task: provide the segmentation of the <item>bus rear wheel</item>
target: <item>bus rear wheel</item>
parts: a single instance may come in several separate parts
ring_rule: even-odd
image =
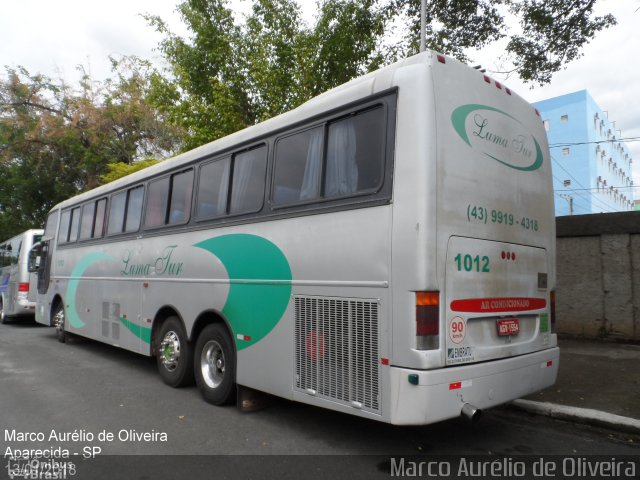
[[[52,323],[55,328],[56,337],[60,343],[65,343],[67,339],[67,334],[65,329],[66,319],[65,315],[64,306],[59,302],[54,311],[52,318]]]
[[[156,354],[157,366],[159,373],[165,384],[175,388],[185,386],[193,383],[193,349],[191,344],[188,339],[186,332],[180,321],[177,317],[173,316],[167,318],[163,323],[156,338]]]
[[[202,331],[197,341],[195,351],[195,373],[196,383],[203,397],[206,401],[215,405],[223,405],[231,402],[234,398],[235,370],[235,359],[231,339],[225,327],[220,324],[210,324]]]

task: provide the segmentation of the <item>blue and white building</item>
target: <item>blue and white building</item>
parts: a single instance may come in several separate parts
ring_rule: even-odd
[[[622,140],[621,126],[617,126],[614,120],[609,119],[607,112],[601,109],[586,90],[583,90],[534,103],[540,112],[546,128],[551,152],[556,216],[627,211],[634,209],[633,192],[632,160],[629,149]]]

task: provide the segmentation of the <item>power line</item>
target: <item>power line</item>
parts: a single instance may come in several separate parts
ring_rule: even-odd
[[[629,137],[625,138],[608,140],[593,141],[583,142],[571,142],[550,144],[548,148],[557,148],[570,146],[589,145],[593,144],[595,145],[599,144],[618,143],[628,143],[640,141],[640,137]]]
[[[583,185],[569,172],[551,155],[551,160],[571,178],[575,181],[575,183],[579,186],[584,190],[587,188]],[[598,203],[598,208],[603,208],[610,212],[612,212],[611,208],[608,203],[603,202],[602,200],[595,196],[593,196],[592,201],[592,205]],[[556,180],[558,180],[555,176]]]

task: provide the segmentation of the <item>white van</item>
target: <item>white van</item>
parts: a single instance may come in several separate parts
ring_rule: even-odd
[[[36,289],[37,275],[28,273],[28,262],[29,252],[34,244],[40,241],[44,230],[30,229],[0,244],[0,322],[5,323],[11,317],[35,315]]]

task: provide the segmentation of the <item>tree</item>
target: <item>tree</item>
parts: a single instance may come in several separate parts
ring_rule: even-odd
[[[254,0],[252,11],[244,22],[237,22],[226,0],[185,0],[177,7],[191,34],[187,40],[172,33],[164,21],[156,16],[147,16],[147,21],[165,36],[159,46],[170,67],[167,76],[155,75],[151,100],[173,122],[189,132],[184,148],[192,148],[284,112],[329,89],[382,65],[385,59],[377,47],[384,30],[384,17],[375,0],[326,0],[321,2],[316,24],[310,27],[303,22],[298,4],[292,0]]]
[[[183,148],[190,149],[284,112],[329,89],[417,50],[420,20],[420,0],[319,0],[317,14],[312,25],[305,24],[296,0],[253,0],[251,13],[243,21],[237,21],[226,0],[183,0],[177,8],[190,33],[187,39],[174,34],[159,16],[147,15],[147,22],[163,35],[159,48],[169,65],[168,71],[152,76],[151,101],[173,124],[181,126],[188,133]],[[512,61],[512,70],[526,81],[545,83],[564,65],[579,56],[581,47],[603,29],[616,23],[611,15],[593,17],[594,0],[427,0],[427,43],[431,48],[468,62],[467,52],[507,38],[510,19],[518,19],[522,30],[509,37],[505,48]],[[388,35],[398,23],[410,25],[400,40]]]
[[[149,167],[158,163],[160,160],[152,159],[148,159],[146,160],[141,160],[131,164],[121,163],[109,163],[106,167],[107,172],[101,176],[102,183],[108,183],[133,173]]]
[[[5,237],[41,225],[53,205],[76,194],[99,185],[109,163],[132,163],[139,159],[151,156],[164,157],[177,148],[180,131],[166,124],[159,113],[150,106],[146,100],[150,74],[146,63],[133,58],[113,60],[115,79],[96,83],[86,74],[74,89],[62,80],[54,80],[38,74],[32,75],[24,68],[6,69],[6,79],[0,79],[0,173],[4,181],[0,182],[0,230]]]
[[[580,55],[581,48],[595,37],[596,33],[615,24],[616,20],[612,15],[592,16],[596,0],[458,0],[454,1],[428,0],[426,12],[426,44],[431,48],[464,61],[469,60],[465,52],[469,49],[478,49],[506,37],[509,30],[507,19],[517,20],[521,31],[512,34],[506,43],[505,51],[512,65],[511,73],[517,73],[523,80],[543,84],[550,82],[553,74]],[[416,52],[419,39],[420,25],[420,0],[390,0],[385,9],[390,18],[409,18],[410,27],[402,45],[405,52]]]

